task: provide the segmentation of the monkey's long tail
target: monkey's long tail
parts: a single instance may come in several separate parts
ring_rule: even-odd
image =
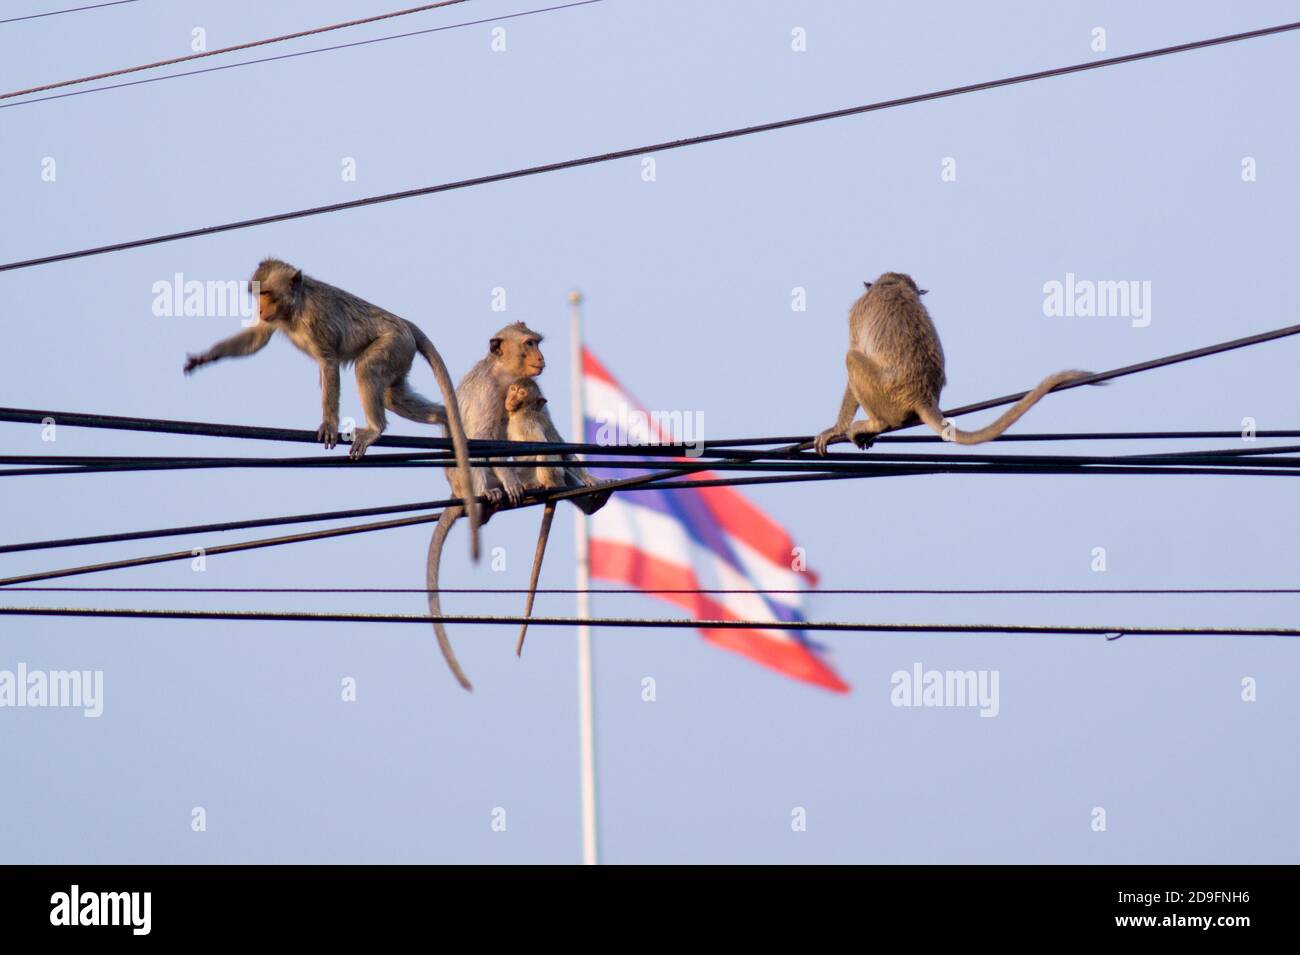
[[[461,418],[457,395],[446,366],[431,340],[415,325],[411,324],[418,348],[430,366],[444,398],[448,423],[448,430],[452,440],[461,487],[467,488],[467,496],[463,498],[464,507],[469,519],[471,560],[477,562],[480,556],[480,533],[481,515],[478,502],[474,495],[474,486],[469,465],[467,441]]]
[[[465,513],[464,508],[458,504],[443,509],[432,535],[429,549],[426,576],[429,611],[435,617],[441,616],[439,585],[439,571],[442,549],[447,536],[454,522]],[[440,649],[454,676],[464,689],[472,691],[472,685],[459,665],[442,622],[435,619],[434,628]]]
[[[945,418],[937,407],[932,405],[917,412],[923,422],[946,440],[963,445],[972,445],[987,442],[999,436],[1048,393],[1062,384],[1089,376],[1091,372],[1076,370],[1066,370],[1049,376],[1017,402],[992,423],[976,431],[970,432],[957,429]]]
[[[548,500],[545,504],[532,567],[528,594],[523,616],[528,619],[531,615],[541,568],[556,507],[554,500]],[[521,626],[516,648],[517,657],[521,656],[528,625],[527,619]]]

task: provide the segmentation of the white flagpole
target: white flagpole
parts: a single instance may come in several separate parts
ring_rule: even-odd
[[[592,647],[590,626],[578,625],[577,632],[578,693],[582,840],[583,864],[594,865],[598,863],[597,821]],[[571,351],[571,441],[585,442],[585,422],[580,305],[582,301],[581,293],[575,289],[569,294]],[[575,538],[577,613],[580,618],[589,618],[590,611],[587,515],[575,509]]]

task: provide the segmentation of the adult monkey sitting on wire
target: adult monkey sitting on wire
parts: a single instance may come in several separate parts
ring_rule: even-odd
[[[521,378],[535,378],[545,369],[545,360],[540,347],[543,336],[527,327],[523,322],[515,322],[501,329],[490,339],[488,352],[462,379],[456,392],[467,434],[474,440],[508,441],[507,389]],[[473,487],[466,487],[460,470],[447,473],[454,495],[465,499],[482,494],[489,500],[483,523],[505,499],[512,507],[522,502],[526,488],[513,461],[502,457],[490,467],[473,468]],[[426,573],[429,611],[436,618],[440,616],[439,572],[442,548],[453,524],[464,512],[458,504],[442,511],[431,538]],[[464,689],[472,691],[472,685],[458,663],[442,622],[435,618],[434,627],[439,646],[454,676]],[[587,513],[592,513],[605,503],[610,494],[606,492],[572,498],[573,503]]]
[[[1089,376],[1090,372],[1071,370],[1051,374],[988,426],[973,432],[962,431],[944,417],[938,406],[940,392],[946,382],[944,356],[938,333],[921,298],[924,294],[909,275],[887,271],[873,283],[864,283],[866,291],[853,305],[849,317],[850,343],[846,358],[848,381],[836,423],[816,436],[813,443],[817,454],[825,455],[829,443],[847,438],[865,450],[881,432],[923,422],[947,441],[965,445],[984,443],[998,437],[1046,394],[1065,383]],[[852,420],[857,407],[862,406],[868,420]]]
[[[188,375],[197,368],[228,357],[243,357],[262,350],[278,330],[320,365],[323,419],[316,436],[330,450],[338,442],[340,367],[353,362],[367,427],[355,429],[349,457],[357,461],[386,428],[385,408],[414,422],[447,425],[464,487],[470,487],[467,440],[448,369],[432,342],[416,325],[343,290],[310,277],[283,261],[271,258],[261,261],[251,279],[258,296],[258,322],[248,329],[219,342],[203,353],[188,355],[183,371]],[[412,389],[406,380],[417,351],[428,361],[447,406],[431,402]],[[470,518],[472,560],[478,561],[480,516],[477,502],[471,497],[464,499]]]

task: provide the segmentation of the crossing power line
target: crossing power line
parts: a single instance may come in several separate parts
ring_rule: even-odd
[[[138,0],[111,0],[105,2],[58,10],[0,19],[0,25],[22,21],[38,19],[70,13],[92,10],[138,2]]]
[[[580,617],[488,615],[416,615],[320,612],[56,607],[0,606],[0,615],[27,616],[112,618],[200,621],[219,620],[336,623],[430,624],[435,621],[461,625],[518,625],[526,621],[530,626],[569,627],[584,625],[605,628],[696,629],[713,630],[743,629],[869,633],[978,634],[1017,636],[1139,636],[1300,637],[1300,629],[1277,627],[1212,627],[1001,624],[885,623],[850,621],[703,620],[672,618]]]
[[[17,592],[53,593],[117,593],[270,594],[301,595],[324,594],[353,595],[423,594],[433,593],[471,595],[520,595],[532,592],[541,595],[571,595],[582,594],[624,596],[652,594],[721,595],[879,596],[1175,596],[1225,595],[1236,596],[1300,595],[1300,588],[1267,587],[1245,588],[1213,587],[1154,588],[820,588],[681,588],[621,587],[553,588],[489,587],[440,587],[436,591],[424,588],[334,587],[142,587],[10,586],[6,590]]]
[[[169,74],[142,78],[84,89],[72,90],[0,104],[0,110],[55,100],[218,72],[347,49],[492,23],[518,19],[602,2],[606,0],[574,0],[572,2],[434,27],[303,50]]]
[[[468,0],[440,0],[436,2],[415,7],[267,38],[138,65],[0,94],[0,100],[24,96],[31,94],[162,67],[286,41],[428,11],[465,2]]]
[[[1298,476],[1300,460],[1271,458],[1253,462],[1240,450],[1126,456],[1115,458],[957,454],[933,455],[835,455],[828,460],[799,454],[811,439],[801,437],[796,445],[775,450],[711,449],[729,458],[694,463],[649,460],[637,463],[656,468],[649,473],[601,483],[601,489],[625,491],[833,480],[940,473],[1051,474],[1251,474],[1259,476]],[[314,434],[306,431],[8,408],[2,408],[0,420],[33,423],[55,422],[70,426],[288,441],[316,440]],[[5,545],[0,553],[74,546],[322,520],[447,506],[446,500],[417,504],[272,518]],[[1300,324],[1235,339],[1096,374],[1070,385],[1109,380],[1300,333]],[[220,546],[206,553],[224,553],[429,522],[438,517],[434,514]],[[0,579],[2,586],[190,558],[193,553],[182,551]],[[807,472],[753,477],[681,480],[697,472],[766,464],[755,457],[770,456]],[[549,443],[473,442],[470,446],[473,455],[531,453],[540,449],[570,451],[602,446]],[[581,488],[555,492],[532,492],[522,506],[579,496],[590,491]],[[949,417],[1020,400],[1020,394],[984,401],[946,412]],[[446,448],[446,439],[396,439],[384,435],[379,443],[405,442]],[[776,440],[762,437],[734,442],[748,444]],[[611,465],[625,468],[629,462],[614,460]],[[1234,432],[1190,432],[1196,434],[1238,434]]]
[[[0,272],[149,246],[467,188],[506,181],[747,136],[1019,84],[1275,35],[1300,29],[1299,21],[1254,30],[1090,61],[860,105],[602,153],[372,196],[153,236],[0,264]]]

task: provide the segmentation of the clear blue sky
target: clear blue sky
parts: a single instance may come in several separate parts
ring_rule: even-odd
[[[590,345],[626,386],[651,407],[703,412],[709,436],[812,433],[832,423],[842,389],[846,310],[866,279],[893,268],[920,280],[948,352],[949,406],[1021,389],[1060,367],[1108,368],[1295,322],[1299,131],[1288,108],[1300,38],[1288,35],[665,154],[648,184],[635,160],[0,275],[6,330],[0,405],[305,428],[319,423],[316,369],[281,339],[255,358],[181,376],[183,358],[235,329],[229,320],[153,317],[151,285],[162,278],[242,279],[269,253],[417,321],[436,341],[458,378],[504,320],[522,319],[550,335],[545,386],[559,421],[569,420],[565,293],[583,289]],[[608,862],[1297,862],[1298,647],[1281,639],[827,636],[836,665],[856,689],[840,697],[784,680],[680,630],[596,633],[602,850]],[[0,110],[0,259],[5,261],[287,210],[950,86],[1295,20],[1296,3],[606,3],[506,22],[507,53],[491,52],[489,25]],[[424,627],[71,620],[0,617],[0,668],[103,669],[105,714],[0,709],[0,860],[23,862],[572,862],[579,857],[574,635],[537,627],[520,662],[511,627],[451,630],[476,693],[458,690]],[[1300,544],[1295,485],[1283,478],[934,476],[753,490],[752,497],[792,530],[827,587],[1030,587],[1295,586]],[[5,479],[0,538],[11,541],[441,498],[440,470],[201,472]],[[401,7],[383,1],[143,3],[0,26],[0,88],[9,90],[189,52],[190,29],[205,27],[210,48]],[[1223,429],[1296,427],[1298,341],[1290,340],[1049,398],[1019,425],[1026,430]],[[1295,626],[1298,597],[823,598],[809,606],[819,619]],[[427,526],[244,554],[80,578],[73,585],[421,587]],[[1,424],[5,453],[116,454],[312,453],[308,448],[63,429],[51,446],[35,426]],[[11,595],[5,602],[423,612],[421,596]],[[918,661],[928,668],[1000,670],[1001,715],[891,707],[889,675]],[[1066,276],[1152,281],[1152,321],[1044,317],[1042,285]],[[448,549],[447,586],[522,586],[538,518],[531,512],[492,521],[485,542],[507,550],[507,571],[467,566],[461,533]],[[245,55],[245,59],[528,9],[526,2],[475,2]],[[0,557],[0,575],[259,536],[242,534]],[[570,586],[571,516],[558,523],[542,584]],[[638,595],[596,599],[598,614],[668,615],[674,610]],[[518,601],[452,596],[448,610],[516,612]],[[546,597],[538,612],[571,613],[571,597]],[[343,413],[360,416],[353,382],[344,376]],[[358,680],[358,703],[340,703],[340,679]],[[207,809],[208,832],[190,832],[191,807]],[[13,15],[61,6],[32,1],[5,5]],[[790,311],[792,287],[808,289],[808,311]],[[1107,809],[1108,832],[1090,831],[1092,807]],[[1095,26],[1107,29],[1107,55],[1088,47]],[[792,28],[807,29],[808,52],[790,51]],[[642,677],[656,678],[658,702],[641,702]],[[507,289],[507,314],[490,310],[492,288]],[[1258,680],[1258,702],[1239,700],[1245,676]],[[1107,548],[1108,572],[1091,571],[1093,547]],[[794,806],[807,809],[807,832],[790,831]],[[358,182],[341,182],[340,162],[357,160]],[[1258,182],[1240,180],[1245,156],[1257,159]],[[491,831],[493,808],[507,809],[507,832]],[[957,182],[939,180],[947,156],[957,159]],[[41,181],[43,158],[57,160],[57,181]],[[398,419],[394,433],[428,433]]]

